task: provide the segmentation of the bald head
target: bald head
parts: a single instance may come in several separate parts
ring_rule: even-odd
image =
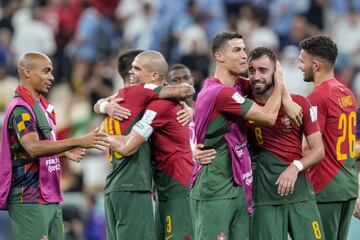
[[[53,67],[52,62],[49,57],[41,53],[37,52],[28,52],[23,55],[20,59],[17,66],[20,79],[20,83],[32,93],[33,97],[37,98],[40,94],[44,94],[48,92],[54,80],[54,76],[52,75]]]
[[[168,70],[168,65],[163,55],[159,52],[151,50],[140,53],[137,57],[142,60],[144,65],[143,65],[146,70],[153,72],[157,72],[163,77],[165,76]]]
[[[25,78],[25,70],[31,70],[35,68],[40,64],[46,63],[51,63],[51,61],[49,57],[39,52],[28,52],[23,55],[20,58],[18,62],[17,68],[20,79],[21,80]]]

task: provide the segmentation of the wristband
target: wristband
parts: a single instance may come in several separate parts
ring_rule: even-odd
[[[99,108],[100,113],[104,114],[105,113],[105,109],[106,105],[110,102],[104,101],[100,103]]]
[[[145,140],[149,140],[148,139],[151,135],[153,133],[153,129],[150,124],[149,124],[145,121],[144,120],[140,120],[134,125],[133,130],[137,132],[139,134],[144,137]]]
[[[301,161],[297,160],[294,160],[292,164],[296,166],[295,167],[299,170],[299,172],[303,170],[304,168],[303,163],[302,165]]]

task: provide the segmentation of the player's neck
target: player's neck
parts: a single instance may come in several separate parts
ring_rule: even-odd
[[[217,66],[215,69],[214,76],[214,78],[218,79],[221,83],[225,85],[234,86],[236,79],[240,76],[236,76],[232,74],[227,70],[221,67]]]
[[[257,93],[253,92],[254,99],[259,103],[263,104],[267,104],[266,103],[272,94],[274,90],[273,86],[272,88],[268,89],[266,92],[262,93]]]
[[[319,73],[315,76],[314,77],[314,85],[315,87],[321,84],[322,82],[336,78],[335,77],[334,72],[332,71],[326,71],[328,72]]]
[[[40,97],[40,93],[33,89],[30,85],[23,82],[20,84],[27,89],[31,94],[34,99],[38,99]]]

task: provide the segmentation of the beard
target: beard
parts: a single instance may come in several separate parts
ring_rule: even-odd
[[[264,83],[266,84],[262,87],[255,87],[254,84],[258,83],[256,82],[261,82],[261,80],[255,80],[254,83],[251,83],[253,92],[256,94],[261,95],[268,91],[268,90],[274,86],[274,80],[273,78],[271,82]]]
[[[304,82],[314,82],[314,75],[312,71],[309,71],[305,72],[304,70],[304,74],[303,78]]]

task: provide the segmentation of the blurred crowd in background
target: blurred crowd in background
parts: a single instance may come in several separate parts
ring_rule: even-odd
[[[0,0],[0,115],[1,125],[4,112],[13,95],[18,82],[16,64],[19,57],[27,51],[39,51],[53,58],[55,82],[48,97],[56,109],[58,126],[59,138],[74,136],[97,126],[102,120],[92,112],[92,106],[100,98],[109,96],[122,86],[122,81],[116,70],[117,56],[123,51],[131,48],[142,49],[153,49],[162,52],[170,64],[182,63],[190,68],[194,77],[196,90],[199,91],[205,78],[212,72],[212,66],[209,43],[214,35],[222,31],[237,31],[242,33],[248,50],[261,46],[272,48],[281,60],[284,77],[291,92],[306,96],[312,87],[312,83],[304,83],[301,71],[297,68],[299,49],[298,44],[302,39],[315,34],[326,34],[332,37],[338,45],[339,55],[336,67],[337,78],[351,88],[360,106],[360,1],[356,0],[165,0]],[[93,151],[79,164],[63,161],[62,184],[65,199],[64,212],[66,239],[105,239],[104,211],[101,197],[105,178],[110,166],[104,153]],[[0,234],[6,234],[1,228],[6,229],[4,213],[0,214]]]

